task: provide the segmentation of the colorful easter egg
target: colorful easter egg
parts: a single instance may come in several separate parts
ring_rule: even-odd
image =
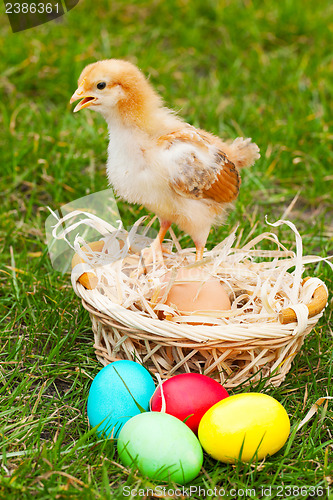
[[[202,418],[199,425],[198,436],[203,449],[214,458],[227,463],[235,463],[239,457],[244,462],[263,458],[267,455],[272,455],[281,449],[288,437],[290,430],[290,422],[286,411],[280,403],[272,397],[265,394],[255,393],[246,393],[232,396],[219,402],[209,409]]]
[[[141,412],[149,409],[149,402],[155,389],[155,385],[153,379],[148,371],[141,364],[128,360],[119,360],[106,366],[97,374],[92,383],[89,392],[87,410],[89,422],[92,427],[98,426],[96,431],[99,436],[110,437],[117,437],[121,428],[127,420]]]
[[[203,460],[203,454],[201,446],[196,436],[185,424],[175,417],[164,413],[154,412],[147,412],[135,416],[124,425],[119,435],[117,446],[119,457],[124,465],[138,468],[141,473],[153,480],[162,481],[173,481],[184,484],[194,479],[199,473]]]
[[[219,401],[229,396],[225,388],[212,378],[201,374],[193,373],[185,373],[174,376],[163,382],[162,387],[165,404],[165,412],[172,415],[185,422],[191,428],[193,432],[197,433],[200,420],[207,410]],[[161,387],[158,387],[151,400],[150,406],[153,411],[161,411],[163,401]]]

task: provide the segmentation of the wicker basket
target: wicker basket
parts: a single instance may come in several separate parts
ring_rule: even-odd
[[[89,311],[95,340],[94,346],[97,358],[104,365],[119,359],[128,359],[141,362],[154,373],[159,373],[162,379],[166,379],[175,374],[187,372],[198,372],[209,376],[221,382],[228,389],[250,381],[254,381],[268,377],[267,383],[278,387],[285,378],[291,366],[294,356],[300,349],[306,336],[312,329],[317,322],[318,316],[308,323],[307,328],[297,335],[293,334],[294,329],[290,327],[290,334],[285,330],[283,337],[275,337],[268,339],[261,337],[259,327],[257,331],[257,339],[247,339],[232,342],[221,339],[201,342],[194,342],[187,338],[183,327],[178,336],[172,337],[168,335],[162,336],[153,332],[153,325],[147,324],[144,330],[125,325],[109,316],[101,313],[83,299],[82,304]]]
[[[158,373],[163,380],[178,373],[191,372],[199,372],[214,378],[228,388],[264,379],[266,384],[277,386],[285,379],[295,356],[302,346],[305,337],[313,328],[322,314],[328,298],[326,286],[317,278],[300,278],[303,271],[303,262],[314,262],[310,259],[286,250],[278,241],[279,249],[271,254],[282,268],[280,255],[288,260],[290,267],[294,262],[296,269],[292,274],[292,282],[284,285],[285,291],[296,287],[300,303],[290,302],[289,306],[256,316],[256,321],[252,321],[248,314],[238,316],[236,323],[223,316],[213,324],[191,324],[180,322],[175,318],[171,321],[152,316],[135,308],[124,307],[121,303],[114,302],[97,286],[100,274],[96,258],[107,251],[107,244],[105,240],[93,243],[78,252],[73,259],[72,283],[75,291],[82,300],[83,306],[89,311],[94,335],[94,346],[97,358],[104,365],[119,359],[128,359],[140,362],[152,372]],[[260,263],[256,264],[243,258],[242,266],[249,265],[253,273],[264,269]],[[257,256],[259,251],[250,249],[261,239],[257,238],[238,251],[249,252]],[[284,270],[285,276],[280,270],[276,281],[289,278],[291,274]],[[214,251],[205,254],[207,261],[214,260]],[[288,304],[289,297],[284,297],[283,305]],[[260,292],[263,293],[264,283]]]

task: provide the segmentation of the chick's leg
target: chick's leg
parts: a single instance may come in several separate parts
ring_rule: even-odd
[[[162,243],[167,232],[171,225],[171,222],[162,220],[160,222],[160,228],[159,232],[157,236],[150,246],[142,251],[143,262],[145,268],[155,260],[157,262],[163,263],[163,251],[170,253],[168,250],[162,247]]]
[[[201,232],[196,234],[198,235],[194,235],[193,240],[195,244],[196,250],[196,256],[195,260],[198,261],[202,260],[204,251],[208,236],[209,232],[209,228],[204,228],[204,229],[200,231]]]
[[[160,247],[161,251],[162,249],[162,244],[165,236],[171,225],[172,224],[168,221],[166,221],[162,220],[160,223],[160,229],[158,234],[156,238],[153,243]]]
[[[154,252],[155,252],[157,260],[163,262],[163,250],[165,250],[162,246],[163,241],[166,234],[171,225],[172,224],[168,221],[162,220],[160,222],[160,228],[159,232],[157,236],[151,245],[150,250],[150,258],[151,258],[150,262],[145,262],[149,264],[149,263],[153,262],[153,256]],[[148,259],[149,261],[149,256]]]
[[[203,256],[205,246],[203,245],[196,245],[196,259],[194,260],[199,261],[203,258]]]

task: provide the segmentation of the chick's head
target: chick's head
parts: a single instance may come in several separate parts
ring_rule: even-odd
[[[78,80],[78,88],[74,93],[70,101],[71,103],[81,98],[81,100],[74,109],[75,112],[88,107],[101,113],[108,122],[115,117],[119,117],[131,121],[140,121],[155,108],[160,106],[160,99],[139,69],[128,61],[114,59],[110,59],[96,62],[85,67]]]

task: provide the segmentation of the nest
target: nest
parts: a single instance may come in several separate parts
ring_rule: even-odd
[[[128,232],[121,227],[116,228],[98,219],[98,229],[103,237],[98,242],[88,243],[76,236],[73,248],[76,252],[72,264],[72,286],[90,315],[94,337],[94,346],[97,358],[104,365],[119,359],[135,360],[164,379],[179,373],[196,372],[210,376],[229,388],[265,379],[265,384],[280,385],[290,369],[293,359],[302,346],[305,337],[312,329],[322,315],[328,296],[326,285],[316,277],[302,278],[304,266],[308,263],[326,260],[315,256],[302,257],[302,240],[294,225],[288,221],[279,221],[271,226],[287,224],[296,236],[296,252],[286,249],[273,232],[267,232],[253,239],[240,248],[236,238],[237,229],[213,249],[205,252],[203,260],[195,263],[195,249],[182,249],[174,234],[169,244],[175,251],[164,255],[163,264],[157,259],[142,273],[141,250],[151,243],[151,239],[137,231],[142,219]],[[183,267],[202,268],[207,276],[219,280],[228,292],[232,303],[230,311],[200,311],[185,313],[165,303],[167,292],[161,293],[161,280],[167,271],[171,274],[169,289],[175,279],[176,270]],[[71,228],[57,232],[64,219],[54,227],[53,237],[65,239]],[[91,217],[86,213],[87,218],[80,223],[91,223]]]

